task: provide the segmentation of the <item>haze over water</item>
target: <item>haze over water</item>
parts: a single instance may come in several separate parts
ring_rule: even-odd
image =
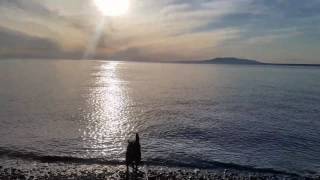
[[[118,162],[123,161],[127,140],[136,132],[140,132],[143,160],[149,164],[211,168],[229,163],[260,168],[269,168],[297,173],[320,172],[320,120],[320,69],[311,67],[294,67],[227,65],[175,64],[95,61],[41,60],[1,60],[0,67],[0,155],[2,159],[23,159],[27,157],[31,162],[48,156],[73,157],[86,160],[95,159]]]

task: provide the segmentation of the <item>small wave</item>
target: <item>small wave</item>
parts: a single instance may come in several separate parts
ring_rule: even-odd
[[[67,156],[57,156],[43,155],[31,152],[24,152],[0,148],[0,157],[5,157],[21,159],[26,160],[34,161],[38,161],[44,163],[60,163],[58,162],[66,163],[70,163],[89,164],[97,164],[116,165],[121,165],[126,164],[122,161],[112,160],[106,160],[102,158],[86,158]]]
[[[252,166],[248,166],[235,164],[231,163],[226,163],[214,161],[203,161],[196,163],[190,163],[178,162],[173,160],[163,159],[149,159],[143,162],[144,165],[153,166],[162,166],[176,168],[174,167],[188,168],[211,169],[232,169],[242,171],[254,172],[259,173],[263,173],[278,174],[294,176],[300,176],[299,174],[283,171],[277,170],[270,168],[256,168]],[[108,160],[101,158],[85,158],[66,156],[50,156],[38,154],[30,152],[22,152],[0,148],[0,157],[7,157],[11,158],[28,160],[33,161],[37,161],[43,163],[62,163],[69,164],[73,163],[91,165],[91,164],[110,165],[125,165],[125,161],[115,160]]]
[[[258,168],[251,166],[242,165],[231,163],[226,163],[215,161],[205,161],[201,160],[201,162],[195,163],[188,163],[178,162],[171,160],[156,159],[152,159],[145,162],[145,164],[150,165],[162,166],[171,167],[180,167],[189,168],[210,169],[231,169],[235,170],[252,172],[261,173],[280,174],[285,175],[296,176],[300,176],[299,174],[285,171],[278,170],[270,168]]]

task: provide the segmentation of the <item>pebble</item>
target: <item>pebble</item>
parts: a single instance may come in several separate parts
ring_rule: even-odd
[[[30,180],[41,179],[45,180],[64,179],[92,180],[117,179],[126,179],[126,172],[120,169],[114,168],[116,170],[112,170],[103,167],[97,168],[83,169],[71,168],[56,170],[52,170],[48,167],[44,168],[42,167],[29,170],[13,168],[4,168],[0,165],[0,179],[3,180],[19,179],[20,180]],[[209,179],[216,180],[268,180],[293,179],[300,180],[308,179],[312,180],[319,179],[319,176],[315,177],[301,177],[285,175],[264,174],[252,173],[237,173],[236,171],[228,170],[227,169],[223,171],[214,173],[205,171],[201,171],[200,169],[190,170],[183,169],[181,170],[171,170],[158,169],[156,168],[152,170],[148,169],[147,174],[149,180],[177,180],[182,179],[187,180],[205,180]],[[135,175],[135,179],[146,179],[144,171],[140,171]],[[132,173],[129,177],[134,177]]]

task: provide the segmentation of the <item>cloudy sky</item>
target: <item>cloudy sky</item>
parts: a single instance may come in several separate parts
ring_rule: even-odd
[[[0,0],[0,58],[53,58],[80,59],[86,56],[86,52],[92,45],[93,40],[99,37],[95,53],[90,53],[90,58],[127,60],[165,61],[180,60],[199,60],[217,57],[234,57],[256,59],[268,62],[313,63],[320,63],[320,0],[131,0],[130,11],[124,16],[104,18],[94,5],[92,0]],[[96,35],[100,29],[100,36]]]

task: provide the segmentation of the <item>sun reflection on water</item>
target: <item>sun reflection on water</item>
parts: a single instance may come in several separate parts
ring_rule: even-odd
[[[115,62],[105,62],[99,66],[98,72],[93,75],[95,79],[94,85],[90,90],[89,100],[89,105],[92,109],[87,118],[87,122],[86,129],[83,133],[83,139],[86,143],[87,148],[92,154],[116,158],[124,152],[126,140],[133,128],[129,121],[129,105],[130,100],[126,88],[127,82],[121,80],[118,73],[121,63]]]

